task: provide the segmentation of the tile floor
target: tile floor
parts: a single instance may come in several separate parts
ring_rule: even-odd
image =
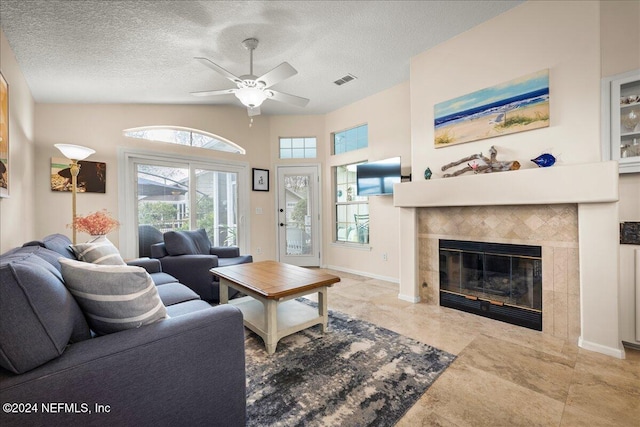
[[[459,356],[452,364],[398,423],[398,427],[435,426],[493,426],[640,426],[640,351],[627,349],[625,361],[581,349],[575,344],[534,331],[450,309],[423,303],[414,304],[398,300],[397,284],[341,272],[327,270],[343,279],[329,290],[329,308],[376,324]]]

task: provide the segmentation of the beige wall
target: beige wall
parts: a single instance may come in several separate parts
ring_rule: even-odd
[[[601,54],[602,58],[601,73],[603,77],[614,75],[640,68],[640,2],[632,0],[615,1],[610,0],[600,2],[601,18],[600,26],[601,32]]]
[[[496,146],[499,160],[519,160],[522,169],[538,167],[529,160],[545,152],[549,152],[558,158],[557,165],[600,161],[600,83],[599,8],[596,2],[527,2],[436,47],[411,59],[411,101],[413,164],[413,174],[418,177],[428,165],[434,173],[434,179],[442,176],[441,166],[469,155],[482,152],[486,154],[492,145]],[[543,69],[549,69],[550,99],[550,127],[440,148],[434,148],[434,105],[472,92],[509,81]]]
[[[33,191],[34,185],[34,111],[35,105],[28,86],[21,71],[18,67],[15,57],[2,31],[0,31],[0,69],[9,86],[9,164],[10,178],[9,187],[10,197],[0,199],[0,253],[29,240],[37,238],[35,226],[36,198]]]
[[[388,196],[369,197],[370,225],[370,250],[366,250],[333,243],[334,227],[332,221],[334,217],[333,200],[333,179],[331,167],[361,161],[373,161],[397,156],[401,157],[403,173],[409,174],[412,161],[410,141],[410,120],[409,83],[405,82],[326,115],[325,134],[328,138],[331,132],[336,132],[362,124],[368,124],[368,148],[337,155],[328,155],[323,181],[324,191],[323,195],[324,259],[324,264],[330,267],[394,281],[399,279],[399,210],[393,207],[393,198]],[[387,261],[383,261],[383,253],[387,253]]]
[[[59,151],[52,145],[56,143],[68,143],[82,145],[95,149],[96,153],[86,160],[103,162],[107,164],[106,194],[86,193],[78,195],[77,210],[79,215],[104,208],[117,216],[121,203],[118,192],[118,174],[117,151],[119,146],[168,153],[183,153],[187,155],[249,163],[251,167],[269,167],[270,155],[268,121],[267,117],[256,117],[251,128],[244,109],[226,106],[142,105],[69,105],[37,104],[36,109],[35,141],[37,146],[35,164],[35,194],[39,208],[36,213],[36,234],[40,236],[58,232],[70,234],[66,226],[70,221],[70,198],[68,194],[52,192],[49,185],[51,157],[60,157]],[[172,125],[199,129],[219,135],[238,144],[247,150],[246,155],[227,153],[195,148],[191,149],[175,145],[138,140],[124,137],[122,131],[128,128],[152,125]],[[269,246],[272,237],[267,231],[266,218],[252,217],[250,231],[251,245]],[[264,205],[264,196],[268,197],[274,193],[251,192],[251,209],[255,204]],[[108,237],[119,244],[119,233],[113,233]]]

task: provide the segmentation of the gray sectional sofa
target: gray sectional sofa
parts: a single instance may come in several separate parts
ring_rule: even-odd
[[[211,246],[207,233],[204,229],[189,231],[168,231],[163,234],[163,242],[151,245],[150,251],[151,257],[159,260],[163,270],[176,278],[195,292],[204,300],[216,303],[219,302],[219,278],[209,272],[212,268],[253,262],[252,255],[241,255],[238,247],[223,247]],[[239,296],[239,291],[229,288],[229,299]]]
[[[133,262],[148,269],[168,317],[142,326],[98,336],[90,329],[87,315],[65,285],[61,267],[75,258],[66,236],[56,234],[8,251],[0,256],[0,401],[3,409],[0,413],[0,425],[95,426],[103,425],[170,426],[244,426],[246,415],[244,334],[242,315],[236,308],[227,305],[214,307],[200,299],[198,295],[161,270],[159,260],[147,259]]]

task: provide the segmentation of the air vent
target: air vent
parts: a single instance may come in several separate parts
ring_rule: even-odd
[[[356,79],[357,77],[353,76],[355,75],[348,74],[333,82],[339,86],[349,82]]]

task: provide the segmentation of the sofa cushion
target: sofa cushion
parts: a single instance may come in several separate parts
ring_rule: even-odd
[[[74,298],[64,286],[60,272],[49,260],[60,255],[41,247],[32,245],[0,256],[0,366],[14,373],[24,373],[60,356],[69,342],[82,341],[91,337],[88,325]]]
[[[202,300],[198,299],[184,302],[179,304],[172,305],[167,307],[167,310],[170,316],[175,318],[176,317],[187,314],[202,310],[215,309],[210,304]]]
[[[99,236],[85,243],[70,245],[78,260],[95,264],[108,265],[126,265],[117,248],[108,240],[106,236]]]
[[[42,239],[42,243],[44,247],[55,252],[56,252],[66,258],[75,259],[75,255],[71,249],[70,246],[72,242],[67,236],[60,234],[53,234],[49,235]]]
[[[169,283],[178,283],[178,280],[174,277],[166,273],[162,272],[157,272],[159,273],[150,273],[151,276],[153,281],[156,286],[163,285]]]
[[[102,335],[138,327],[158,321],[167,317],[166,309],[159,297],[157,290],[149,274],[141,267],[124,265],[120,266],[92,264],[80,261],[61,259],[62,273],[67,287],[76,299],[83,311],[93,331],[98,335]]]
[[[200,299],[199,295],[186,286],[180,283],[175,282],[173,283],[168,283],[157,286],[157,290],[160,298],[166,307],[187,301]]]
[[[46,249],[44,246],[22,246],[24,247],[14,249],[9,251],[2,255],[3,260],[8,260],[7,256],[11,254],[19,253],[19,258],[22,258],[28,254],[32,254],[43,260],[47,262],[54,267],[56,275],[60,278],[61,282],[63,280],[60,271],[61,267],[59,262],[60,254],[51,250]]]
[[[165,249],[170,256],[184,255],[209,254],[209,252],[211,245],[206,232],[203,228],[198,230],[190,231],[169,231],[164,234]]]

